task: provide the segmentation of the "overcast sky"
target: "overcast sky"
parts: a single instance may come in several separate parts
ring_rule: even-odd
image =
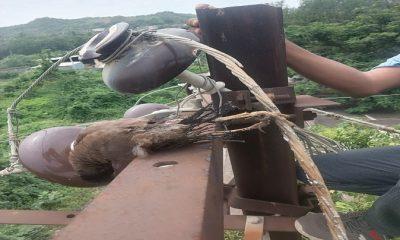
[[[163,11],[171,11],[181,13],[194,13],[194,6],[198,3],[206,3],[211,4],[217,7],[221,7],[271,2],[275,2],[277,0],[187,0],[0,0],[0,27],[26,23],[35,19],[43,17],[64,18],[72,19],[85,17],[108,16],[117,16],[115,15],[131,16],[148,14]],[[286,5],[293,7],[298,5],[299,0],[285,0]]]

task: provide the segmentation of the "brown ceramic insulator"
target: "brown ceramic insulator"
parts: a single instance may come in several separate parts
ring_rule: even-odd
[[[136,118],[144,116],[152,113],[159,110],[165,109],[169,109],[170,107],[166,105],[162,104],[150,103],[144,103],[146,104],[142,104],[134,106],[126,111],[123,117],[126,118]]]
[[[30,135],[23,140],[19,147],[19,152],[20,160],[25,168],[37,176],[46,180],[64,185],[78,187],[91,187],[95,184],[84,181],[76,174],[68,160],[71,144],[83,129],[80,127],[55,127],[36,132]]]
[[[138,41],[133,47],[123,53],[119,59],[106,64],[103,70],[103,79],[106,85],[119,92],[126,93],[142,93],[154,89],[171,80],[178,75],[189,66],[195,59],[194,50],[180,43],[168,40],[163,41],[143,39]],[[190,38],[194,40],[198,40],[196,36],[187,30],[181,29],[163,29],[158,31],[162,33]]]

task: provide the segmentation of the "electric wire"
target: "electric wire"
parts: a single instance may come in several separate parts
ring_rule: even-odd
[[[182,86],[176,85],[174,86],[168,87],[160,89],[154,90],[148,93],[147,93],[139,98],[135,103],[134,106],[137,106],[143,99],[156,93],[162,92],[168,90],[178,88]]]
[[[79,46],[66,54],[56,62],[54,63],[36,79],[32,82],[30,86],[26,89],[15,99],[7,110],[7,122],[8,136],[10,148],[10,160],[9,158],[10,165],[6,168],[0,171],[0,176],[8,175],[12,173],[24,171],[22,166],[19,161],[18,146],[19,148],[18,129],[18,125],[19,123],[17,113],[17,106],[33,89],[35,87],[39,84],[52,72],[63,62],[68,59],[73,55],[77,53],[83,46]],[[17,126],[14,126],[14,121]]]

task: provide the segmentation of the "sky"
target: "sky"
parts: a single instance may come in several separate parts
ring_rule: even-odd
[[[210,4],[216,7],[222,7],[275,2],[276,0],[186,0],[0,0],[0,27],[23,24],[38,18],[45,17],[72,19],[85,17],[114,16],[120,15],[125,16],[132,16],[149,14],[164,11],[171,11],[179,13],[194,13],[194,6],[198,3],[205,3]],[[286,0],[285,3],[287,6],[294,7],[298,6],[300,0]]]

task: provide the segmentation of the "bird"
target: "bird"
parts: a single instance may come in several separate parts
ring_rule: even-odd
[[[138,157],[145,157],[152,153],[163,149],[176,148],[199,141],[210,139],[215,127],[213,121],[218,115],[210,107],[203,108],[189,116],[163,119],[133,118],[126,118],[122,119],[101,121],[90,125],[82,131],[71,145],[71,150],[68,159],[76,173],[84,180],[101,185],[105,185],[111,181],[132,161]]]

